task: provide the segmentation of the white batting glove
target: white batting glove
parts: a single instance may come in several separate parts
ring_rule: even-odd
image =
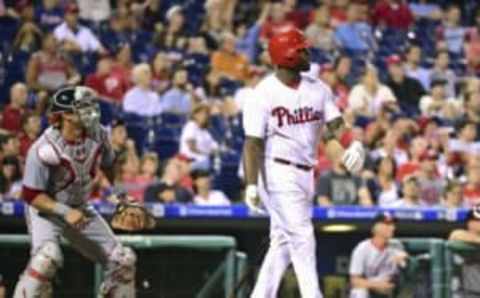
[[[258,192],[257,186],[253,184],[249,184],[246,188],[245,193],[245,199],[244,197],[245,202],[249,209],[256,213],[265,214],[265,210],[259,205],[261,205],[260,198]]]
[[[361,142],[357,141],[353,141],[350,145],[345,151],[342,157],[342,161],[345,167],[350,173],[354,174],[358,174],[363,167],[365,161],[365,157],[366,153],[364,148]]]

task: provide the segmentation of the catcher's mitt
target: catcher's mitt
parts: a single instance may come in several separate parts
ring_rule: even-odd
[[[138,203],[134,202],[119,202],[117,206],[112,218],[111,223],[112,227],[115,229],[132,232],[135,231],[139,231],[147,229],[154,229],[156,222],[154,217],[145,207]]]

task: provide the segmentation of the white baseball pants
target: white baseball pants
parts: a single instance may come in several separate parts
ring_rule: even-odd
[[[263,170],[259,184],[261,198],[270,216],[270,245],[260,270],[257,282],[250,298],[275,298],[284,273],[290,263],[292,263],[299,285],[302,298],[321,298],[316,263],[316,248],[313,225],[311,220],[313,204],[314,184],[313,171],[307,171],[288,165],[280,164],[268,159],[265,162],[265,170]]]

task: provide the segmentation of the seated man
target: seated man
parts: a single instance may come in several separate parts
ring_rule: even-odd
[[[320,206],[341,205],[355,205],[370,206],[372,205],[372,201],[370,193],[366,185],[359,176],[355,176],[349,173],[345,168],[341,160],[339,160],[333,163],[332,170],[325,173],[319,178],[316,187],[316,194],[317,202]]]
[[[480,286],[478,278],[480,274],[480,258],[477,252],[476,253],[463,256],[463,263],[461,275],[461,290],[463,293],[458,297],[469,298],[480,297]],[[459,241],[480,246],[480,213],[476,210],[470,210],[467,214],[465,221],[465,228],[452,231],[449,237],[449,241]]]
[[[402,182],[402,189],[403,197],[399,200],[395,201],[388,207],[405,208],[415,208],[422,207],[420,200],[419,193],[420,195],[419,181],[417,177],[413,175],[411,175],[404,178]]]
[[[408,256],[402,247],[395,246],[391,241],[394,235],[396,220],[388,213],[381,213],[375,217],[372,229],[372,237],[361,242],[356,246],[352,253],[350,264],[351,290],[350,298],[372,298],[389,297],[395,288],[394,279],[398,272],[399,266],[406,266],[406,260]]]

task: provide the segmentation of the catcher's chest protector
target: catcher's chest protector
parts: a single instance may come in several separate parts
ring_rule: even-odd
[[[50,167],[50,175],[48,192],[59,201],[67,204],[76,206],[84,204],[90,197],[93,181],[95,177],[100,160],[103,146],[99,140],[95,140],[91,138],[85,138],[74,143],[67,143],[61,136],[58,130],[49,128],[42,136],[40,141],[49,143],[54,149],[60,160],[60,165]]]

